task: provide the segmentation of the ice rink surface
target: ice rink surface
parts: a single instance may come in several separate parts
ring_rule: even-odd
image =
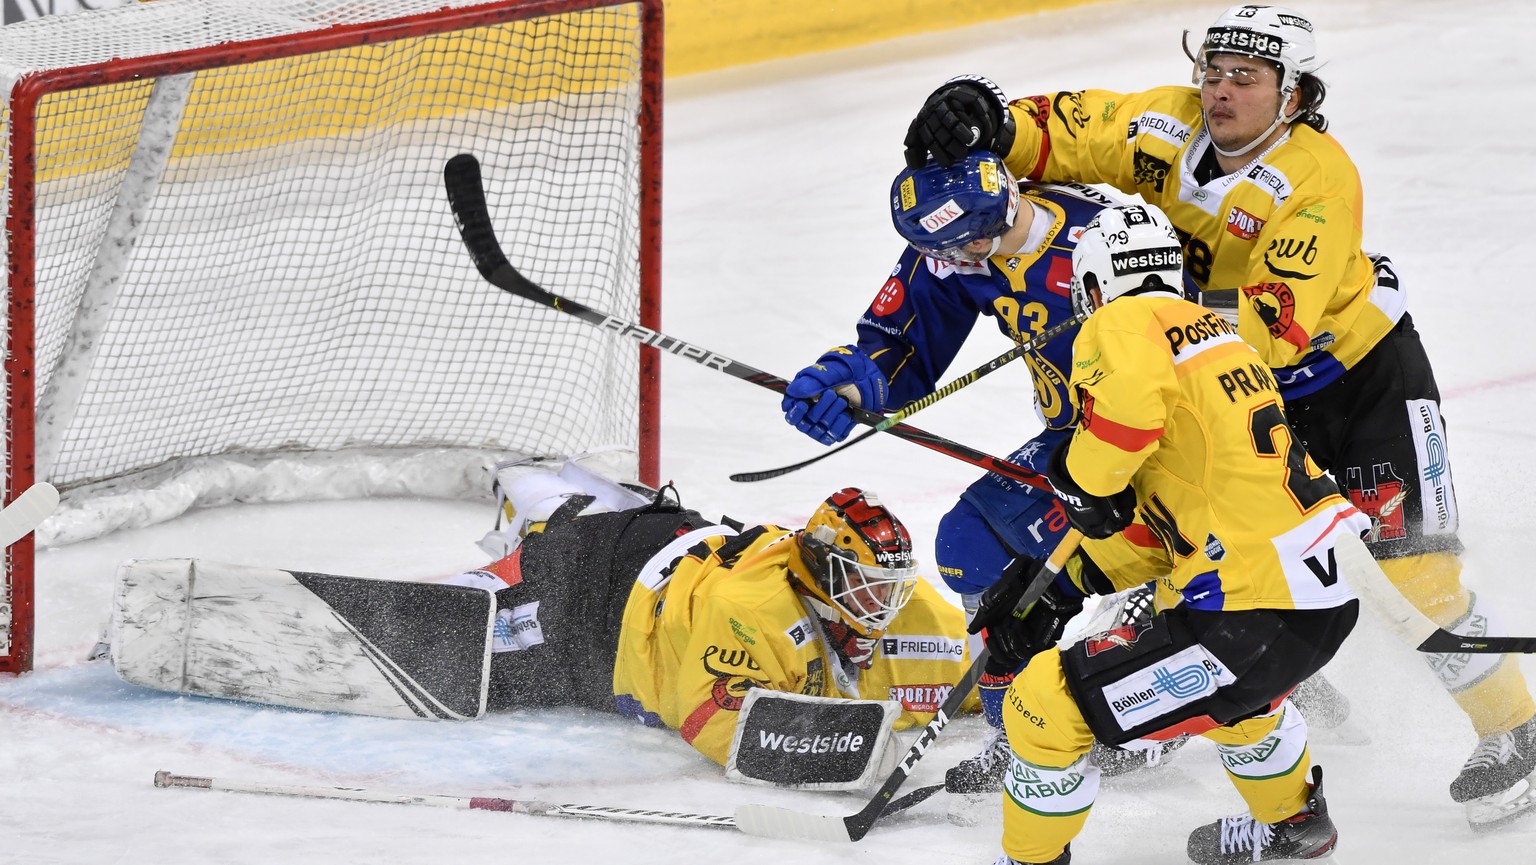
[[[285,799],[152,788],[155,770],[280,783],[334,785],[728,814],[737,803],[767,802],[843,815],[859,809],[863,797],[734,786],[675,736],[593,713],[506,714],[461,724],[336,717],[171,697],[121,684],[106,666],[82,662],[106,617],[113,570],[122,559],[178,556],[363,576],[430,579],[484,563],[474,543],[495,519],[487,503],[384,501],[231,507],[194,513],[169,524],[39,553],[38,671],[0,682],[0,863],[201,863],[685,862],[863,862],[899,865],[991,862],[997,854],[1000,804],[939,796],[847,847],[775,841],[718,831],[630,826],[415,807]],[[1128,91],[1189,80],[1178,33],[1203,29],[1227,4],[1132,0],[671,81],[666,91],[664,331],[786,377],[831,345],[852,340],[854,320],[884,280],[900,249],[884,203],[908,119],[928,91],[954,73],[984,72],[1014,96],[1087,86]],[[1536,228],[1533,156],[1536,6],[1523,0],[1331,0],[1302,7],[1316,21],[1331,130],[1356,160],[1366,188],[1365,246],[1393,256],[1442,386],[1467,556],[1466,583],[1496,601],[1512,633],[1536,634],[1536,602],[1526,552],[1536,521],[1527,448],[1536,437],[1536,356],[1530,334],[1536,311],[1528,274]],[[1315,742],[1345,863],[1528,863],[1536,846],[1536,818],[1475,836],[1445,790],[1474,744],[1474,733],[1421,661],[1367,617],[1327,673],[1349,696],[1368,745],[1319,734]],[[934,582],[931,549],[935,524],[977,472],[964,464],[885,436],[782,479],[740,486],[726,476],[808,458],[818,447],[783,424],[774,394],[703,368],[664,359],[663,479],[675,481],[687,506],[753,521],[799,523],[828,492],[852,483],[878,491],[914,531]],[[1198,740],[1158,769],[1106,782],[1073,861],[1130,864],[1180,862],[1189,829],[1242,808],[1207,743]],[[1026,373],[1018,364],[918,415],[914,424],[1001,456],[1035,432]],[[916,781],[930,782],[983,741],[978,720],[957,721],[920,765]],[[950,372],[958,375],[1007,348],[986,324]]]

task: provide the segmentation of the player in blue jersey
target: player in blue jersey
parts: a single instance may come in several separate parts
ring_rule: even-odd
[[[1017,182],[996,155],[978,151],[949,169],[933,164],[900,172],[890,191],[893,222],[909,245],[857,325],[857,342],[831,349],[791,380],[782,403],[787,421],[824,445],[844,440],[855,425],[847,410],[850,404],[875,412],[892,410],[933,392],[981,315],[990,317],[1003,335],[1019,344],[1073,318],[1070,288],[1075,240],[1098,211],[1118,203],[1090,186]],[[1045,559],[1070,526],[1055,495],[990,472],[971,485],[939,523],[935,556],[941,576],[972,614],[980,596],[1016,558]],[[1069,391],[1074,327],[1024,357],[1034,380],[1036,412],[1045,429],[1018,448],[1008,459],[1043,473],[1051,452],[1079,420]],[[1001,732],[1001,699],[1014,670],[988,669],[981,683],[983,705],[998,735],[979,756],[950,769],[945,785],[957,793],[994,789],[1007,762],[1007,743]],[[1081,608],[1083,594],[1063,578],[1068,596]]]

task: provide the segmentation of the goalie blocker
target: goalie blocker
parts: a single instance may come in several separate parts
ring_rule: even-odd
[[[893,701],[855,700],[812,696],[753,688],[743,702],[726,766],[726,778],[741,782],[819,790],[864,790],[893,771],[898,755],[894,742],[893,724],[902,712],[901,705]]]

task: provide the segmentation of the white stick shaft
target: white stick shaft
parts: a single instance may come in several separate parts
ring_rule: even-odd
[[[39,482],[30,487],[0,511],[0,546],[9,546],[37,528],[57,507],[60,493],[48,482]]]
[[[1362,541],[1346,531],[1336,547],[1337,564],[1344,579],[1366,607],[1372,610],[1400,640],[1416,648],[1440,628],[1405,599],[1382,570]]]
[[[542,816],[729,829],[736,829],[735,819],[722,816],[588,805],[560,804],[531,800],[517,800],[494,797],[462,797],[427,794],[402,794],[345,787],[266,784],[206,777],[178,775],[162,770],[155,774],[154,782],[156,787],[178,787],[285,796],[452,808],[456,809],[498,811]]]

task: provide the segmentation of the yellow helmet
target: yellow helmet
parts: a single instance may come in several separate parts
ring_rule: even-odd
[[[803,591],[833,610],[862,638],[880,637],[900,609],[911,599],[918,579],[911,539],[904,525],[872,494],[851,486],[831,495],[814,511],[805,529],[797,534],[800,568],[790,566]]]

